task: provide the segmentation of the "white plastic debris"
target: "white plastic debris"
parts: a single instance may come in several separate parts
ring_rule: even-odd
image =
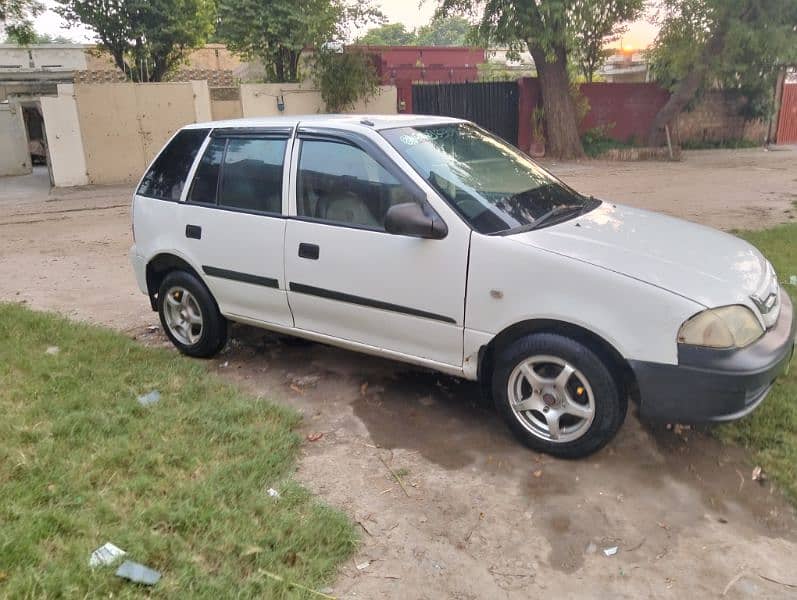
[[[791,275],[789,278],[789,284],[793,286],[797,286],[797,275]]]
[[[609,557],[613,556],[617,554],[619,548],[616,546],[612,546],[614,547],[608,547],[603,549],[603,552],[605,556]]]
[[[361,571],[365,570],[371,563],[372,562],[369,560],[362,563],[356,564],[356,568]]]
[[[138,563],[127,560],[119,566],[115,574],[119,577],[133,581],[131,582],[147,585],[154,585],[161,579],[161,573]]]
[[[46,349],[45,353],[49,355],[55,355],[59,353],[61,349],[57,346],[50,346]]]
[[[111,564],[116,561],[119,557],[124,556],[126,552],[110,542],[108,542],[91,553],[89,562],[89,566],[93,568],[100,566],[106,566]]]
[[[268,488],[267,493],[270,497],[276,498],[280,498],[280,494],[278,491],[273,488]]]
[[[160,399],[160,391],[154,390],[138,397],[138,403],[143,406],[148,406],[157,403]]]

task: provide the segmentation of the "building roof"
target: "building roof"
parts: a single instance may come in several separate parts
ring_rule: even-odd
[[[449,117],[408,114],[385,115],[347,114],[314,114],[308,115],[264,117],[247,118],[190,124],[185,129],[204,128],[245,128],[268,127],[295,127],[301,124],[305,124],[323,127],[366,127],[379,130],[401,127],[411,127],[437,124],[462,122],[462,120]]]

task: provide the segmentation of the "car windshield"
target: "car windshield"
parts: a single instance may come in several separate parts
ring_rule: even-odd
[[[486,234],[514,233],[553,224],[576,216],[594,208],[599,202],[574,191],[508,144],[472,124],[451,124],[390,129],[380,132],[389,142],[463,217],[476,231]]]

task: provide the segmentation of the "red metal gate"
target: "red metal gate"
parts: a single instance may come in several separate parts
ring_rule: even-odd
[[[777,142],[779,144],[797,143],[797,84],[784,84],[783,89],[779,119],[778,118]]]

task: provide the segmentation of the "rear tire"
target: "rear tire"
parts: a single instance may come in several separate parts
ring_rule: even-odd
[[[627,400],[607,365],[594,351],[576,340],[554,333],[536,333],[518,339],[498,351],[492,381],[493,398],[497,408],[511,430],[522,443],[535,450],[563,458],[577,458],[586,456],[598,450],[613,438],[623,422],[627,409]]]
[[[227,340],[227,321],[221,314],[215,301],[206,286],[193,274],[185,271],[177,270],[169,273],[162,281],[158,295],[158,310],[163,330],[180,352],[193,357],[208,358],[215,356],[224,346]]]

